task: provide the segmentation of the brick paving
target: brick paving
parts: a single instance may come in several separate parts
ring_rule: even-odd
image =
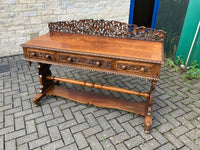
[[[157,84],[154,102],[154,110],[152,130],[151,134],[147,135],[143,133],[144,117],[123,111],[113,109],[99,108],[92,106],[80,104],[64,98],[56,97],[45,97],[41,102],[41,107],[33,107],[32,102],[33,96],[37,93],[40,86],[37,74],[37,68],[35,62],[30,68],[23,59],[23,55],[15,55],[17,56],[4,57],[0,58],[0,146],[0,150],[14,150],[39,149],[82,150],[127,150],[131,149],[138,150],[144,150],[157,149],[161,150],[178,149],[184,150],[187,149],[196,150],[200,149],[200,82],[196,80],[188,81],[182,79],[180,73],[173,70],[167,67],[162,66],[161,79]],[[68,78],[111,85],[121,87],[128,89],[143,90],[148,90],[150,85],[149,81],[141,79],[118,75],[94,72],[84,70],[55,66],[51,67],[53,75]],[[84,87],[76,85],[61,83],[61,85],[69,88],[100,93],[129,100],[141,101],[146,100],[137,96]]]

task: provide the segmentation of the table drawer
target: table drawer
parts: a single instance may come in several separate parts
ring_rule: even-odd
[[[31,58],[36,59],[40,59],[48,61],[55,61],[56,60],[55,55],[55,53],[54,52],[50,52],[44,51],[33,49],[29,49],[27,50],[28,54],[28,57]]]
[[[118,71],[127,72],[139,74],[142,74],[151,75],[153,64],[149,64],[145,63],[135,62],[121,61],[117,61],[116,63],[116,67]]]
[[[110,59],[95,57],[88,56],[84,56],[80,55],[72,54],[59,53],[58,56],[58,61],[66,64],[76,65],[80,65],[99,68],[111,69],[112,67],[112,60]]]

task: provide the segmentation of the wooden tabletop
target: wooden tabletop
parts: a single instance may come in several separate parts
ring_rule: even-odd
[[[83,34],[71,33],[55,32],[51,32],[27,42],[22,45],[23,47],[42,48],[50,50],[54,50],[66,52],[85,53],[90,55],[94,55],[92,54],[108,57],[115,57],[130,60],[144,61],[163,64],[164,63],[163,52],[163,43],[161,42],[152,41],[136,40],[121,38],[106,37],[100,36],[96,36]]]

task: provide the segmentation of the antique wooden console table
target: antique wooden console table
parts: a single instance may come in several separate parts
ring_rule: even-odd
[[[39,92],[33,99],[33,103],[38,106],[40,100],[46,95],[53,95],[71,99],[72,100],[85,104],[91,104],[95,106],[110,108],[114,108],[131,112],[145,116],[145,133],[149,133],[152,123],[152,107],[153,95],[156,83],[159,79],[161,66],[164,62],[163,55],[163,42],[167,32],[144,27],[138,27],[135,25],[130,25],[116,21],[109,21],[88,19],[86,20],[53,22],[49,23],[49,33],[22,44],[25,60],[31,64],[31,62],[38,62],[39,77],[41,85],[42,85]],[[152,80],[152,84],[149,92],[141,92],[104,85],[52,76],[50,69],[51,64],[56,65],[68,66],[87,69],[97,71],[131,76],[143,78]],[[108,90],[120,92],[142,96],[148,99],[146,100],[148,101],[140,102],[127,101],[98,94],[72,90],[63,88],[56,84],[57,81],[61,81],[91,87]]]

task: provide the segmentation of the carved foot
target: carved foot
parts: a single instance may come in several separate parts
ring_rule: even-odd
[[[34,102],[33,106],[36,107],[40,106],[40,105],[39,101],[38,103],[35,104]]]
[[[151,127],[152,124],[148,122],[146,123],[145,121],[145,128],[144,132],[145,134],[149,134],[150,133]]]

